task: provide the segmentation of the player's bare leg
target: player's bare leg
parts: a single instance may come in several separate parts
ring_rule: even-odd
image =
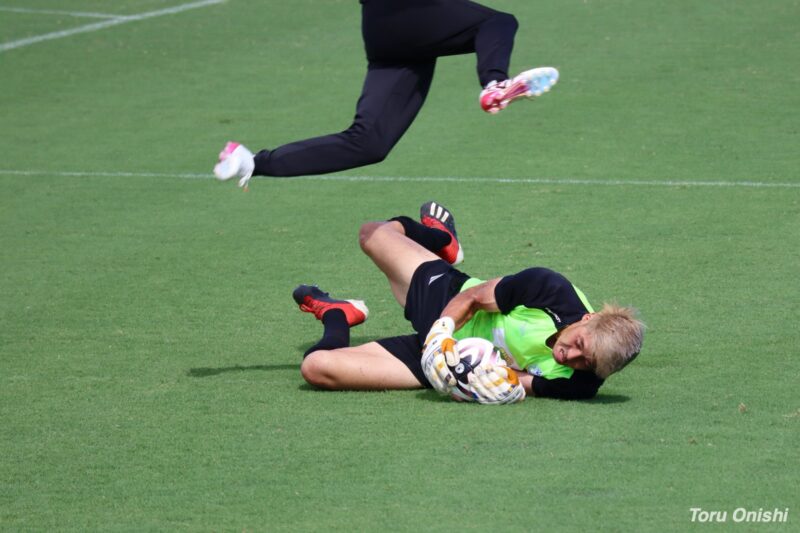
[[[303,312],[313,314],[316,319],[323,323],[324,329],[323,337],[313,346],[306,351],[301,368],[301,372],[305,380],[315,387],[332,390],[376,390],[418,388],[422,385],[406,366],[379,344],[374,342],[355,347],[349,347],[349,329],[366,321],[369,313],[364,301],[337,299],[315,286],[301,285],[293,291],[293,298]]]
[[[407,293],[414,273],[420,265],[426,262],[439,259],[437,255],[429,251],[406,236],[402,224],[396,220],[386,222],[369,222],[362,225],[359,234],[359,241],[362,249],[386,276],[389,282],[393,294],[400,305],[405,306]]]
[[[414,389],[422,386],[406,365],[375,341],[360,346],[341,348],[333,350],[320,350],[309,353],[305,358],[301,366],[301,374],[308,383],[316,387],[329,390],[367,390]]]
[[[420,209],[420,222],[414,221],[408,217],[396,217],[387,222],[370,222],[362,225],[359,236],[362,249],[387,277],[393,294],[400,305],[405,306],[407,293],[414,273],[421,264],[441,258],[451,264],[459,264],[465,255],[457,237],[454,219],[450,211],[440,204],[432,201],[422,205]]]

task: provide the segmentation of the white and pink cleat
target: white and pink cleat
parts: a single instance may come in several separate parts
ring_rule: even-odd
[[[234,177],[239,178],[238,186],[247,190],[249,181],[253,175],[254,167],[254,159],[253,155],[245,146],[235,142],[228,142],[219,155],[219,161],[214,168],[214,173],[218,180],[226,181]]]
[[[504,109],[512,102],[520,98],[532,98],[537,97],[549,91],[558,81],[559,73],[557,69],[550,67],[541,67],[526,71],[513,78],[498,82],[490,82],[480,94],[479,101],[483,110],[489,113],[494,114]]]

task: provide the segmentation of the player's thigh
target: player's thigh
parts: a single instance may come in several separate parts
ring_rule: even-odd
[[[364,5],[362,31],[367,54],[369,60],[398,61],[406,61],[474,51],[473,41],[474,35],[480,25],[499,12],[495,10],[468,0],[417,0],[397,3],[393,2],[368,2]]]
[[[371,342],[364,345],[333,350],[323,350],[311,353],[305,358],[301,367],[301,371],[306,381],[321,388],[336,390],[367,390],[412,389],[420,388],[423,386],[407,366],[396,357],[376,342]]]
[[[407,293],[415,272],[421,264],[439,259],[436,255],[405,236],[399,222],[391,221],[389,222],[371,222],[363,225],[360,234],[360,241],[361,247],[388,279],[394,296],[401,306],[405,306]]]

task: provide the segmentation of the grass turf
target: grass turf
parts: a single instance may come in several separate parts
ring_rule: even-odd
[[[790,508],[788,528],[796,527],[798,406],[796,386],[798,228],[797,146],[797,5],[785,0],[757,6],[747,2],[494,2],[521,22],[513,69],[551,63],[562,69],[562,80],[548,97],[490,118],[477,111],[472,57],[442,59],[428,105],[386,162],[346,173],[367,181],[311,179],[255,181],[249,195],[209,180],[176,177],[208,172],[218,148],[229,136],[258,147],[343,128],[350,119],[363,74],[356,2],[232,2],[0,53],[0,141],[8,148],[0,176],[0,417],[0,528],[8,530],[486,530],[684,530],[691,526],[689,509]],[[467,255],[463,270],[483,278],[542,264],[566,273],[596,304],[611,299],[639,306],[650,327],[641,359],[606,384],[597,400],[581,403],[534,400],[500,409],[454,404],[430,392],[328,393],[313,391],[299,376],[300,353],[320,334],[317,322],[296,310],[289,294],[297,283],[316,282],[342,296],[364,298],[372,308],[369,322],[353,331],[354,343],[408,331],[380,273],[359,252],[355,235],[360,221],[414,213],[420,202],[438,198],[455,211]],[[3,12],[4,42],[82,22]],[[127,14],[163,8],[170,3],[126,1],[114,9]],[[165,176],[64,176],[70,172],[160,173]],[[108,10],[104,2],[69,2],[69,10]],[[66,10],[64,4],[36,1],[30,7]],[[690,182],[683,185],[640,185],[640,180]],[[522,178],[552,178],[555,183],[529,183]],[[374,181],[405,176],[418,181]],[[509,183],[466,179],[509,178]]]

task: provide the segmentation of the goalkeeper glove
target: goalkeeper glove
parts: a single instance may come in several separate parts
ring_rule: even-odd
[[[455,377],[447,365],[455,366],[458,361],[458,355],[455,348],[456,340],[452,337],[455,326],[454,321],[448,317],[443,317],[435,322],[429,332],[423,347],[422,368],[425,375],[435,390],[444,395],[449,395],[456,382]]]
[[[501,404],[516,403],[524,400],[526,396],[524,387],[520,382],[515,371],[502,365],[477,366],[468,377],[471,390],[474,394],[477,402],[484,404]]]

